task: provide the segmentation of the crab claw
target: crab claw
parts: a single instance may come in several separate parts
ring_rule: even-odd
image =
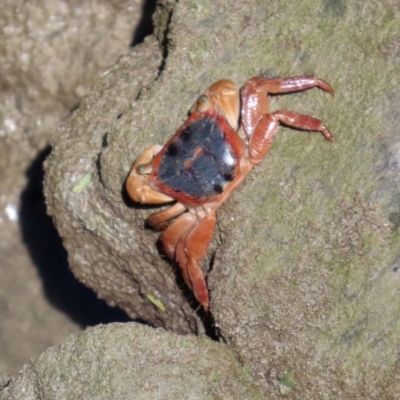
[[[167,203],[173,201],[174,199],[151,188],[147,183],[149,175],[152,171],[152,162],[153,156],[157,154],[163,147],[159,145],[153,145],[145,150],[137,159],[132,168],[126,182],[126,188],[129,195],[135,202],[153,204],[158,204]]]

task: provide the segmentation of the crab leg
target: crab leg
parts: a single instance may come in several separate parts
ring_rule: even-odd
[[[333,95],[334,92],[331,86],[323,80],[313,76],[299,76],[295,77],[271,79],[258,77],[254,77],[247,82],[241,90],[242,112],[242,123],[248,138],[253,134],[253,130],[257,124],[260,118],[269,112],[269,99],[268,94],[281,94],[304,90],[317,87]]]
[[[169,257],[177,262],[182,271],[182,275],[189,288],[192,289],[195,296],[202,306],[207,310],[209,309],[209,301],[207,284],[199,263],[206,254],[214,232],[215,226],[215,213],[208,214],[200,220],[192,213],[184,213],[166,229],[160,237],[164,250]]]
[[[325,125],[319,120],[311,116],[301,114],[293,111],[280,110],[271,114],[267,114],[262,117],[254,129],[252,136],[250,137],[249,150],[249,156],[250,162],[254,165],[258,164],[263,159],[267,153],[279,128],[279,124],[282,123],[292,128],[303,130],[321,132],[325,139],[331,142],[333,141],[333,136]]]
[[[169,220],[174,218],[183,213],[187,208],[181,203],[177,203],[172,206],[168,208],[158,212],[152,214],[147,218],[146,222],[152,227],[157,230],[161,230],[165,229],[165,223]]]
[[[314,131],[322,133],[326,140],[333,142],[333,136],[325,125],[318,119],[311,116],[302,114],[292,111],[283,110],[279,110],[272,113],[273,118],[286,125],[292,128],[310,131]]]
[[[264,91],[268,93],[275,94],[287,93],[309,89],[314,87],[318,87],[323,90],[333,95],[334,92],[331,86],[325,81],[314,76],[310,75],[304,76],[299,76],[284,78],[278,78],[272,79],[268,78],[256,77],[251,79],[245,84],[244,88],[248,86],[256,86],[258,91]]]
[[[252,165],[255,165],[262,161],[268,151],[279,128],[279,121],[273,118],[270,114],[265,114],[260,120],[256,126],[250,139],[249,146],[249,159]]]
[[[164,251],[171,260],[177,260],[177,256],[176,256],[178,244],[181,238],[187,234],[196,222],[196,218],[193,214],[189,213],[185,213],[179,217],[161,234],[160,239],[163,246]],[[181,269],[182,275],[187,285],[188,285],[191,290],[192,288],[191,282],[187,273],[186,264],[182,265],[178,263]]]
[[[181,238],[187,234],[193,227],[196,223],[197,219],[195,215],[191,213],[184,213],[177,218],[160,236],[160,240],[163,246],[163,248],[168,257],[172,260],[176,259],[176,250],[179,242]]]
[[[215,228],[216,219],[215,212],[206,216],[199,222],[195,226],[188,234],[184,240],[179,243],[177,250],[177,257],[178,255],[178,249],[183,246],[186,260],[186,267],[191,286],[195,296],[207,312],[209,309],[209,300],[207,284],[202,270],[199,263],[205,256],[213,236]],[[181,261],[185,262],[185,260],[176,259],[181,266]]]

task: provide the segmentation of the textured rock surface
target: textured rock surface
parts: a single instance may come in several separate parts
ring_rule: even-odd
[[[85,289],[74,281],[67,269],[65,252],[46,212],[42,192],[42,162],[48,151],[49,139],[53,135],[60,120],[66,117],[88,91],[98,75],[114,63],[120,54],[128,50],[141,15],[141,2],[136,0],[122,1],[95,0],[89,2],[48,0],[8,0],[2,2],[0,13],[0,252],[0,371],[15,372],[34,355],[61,341],[70,334],[80,329],[76,322],[86,325],[82,318],[88,305],[79,304],[78,318],[65,314],[59,310],[68,311],[74,308],[68,301],[67,287],[75,291],[72,303],[78,304]]]
[[[241,4],[205,1],[177,3],[173,9],[169,32],[168,58],[159,77],[156,44],[151,39],[125,57],[100,80],[72,118],[59,130],[47,168],[47,195],[50,207],[69,252],[71,267],[78,278],[96,290],[104,298],[121,306],[131,315],[178,332],[200,330],[173,277],[171,267],[160,255],[154,245],[158,235],[143,229],[143,221],[150,212],[146,207],[133,207],[124,196],[123,185],[133,159],[149,144],[164,142],[181,123],[194,100],[210,83],[227,76],[242,84],[250,77],[261,73],[284,76],[312,73],[329,81],[337,92],[334,99],[316,90],[279,98],[273,106],[312,114],[322,119],[335,135],[336,142],[330,146],[319,135],[283,130],[278,136],[267,160],[257,168],[219,213],[218,231],[213,246],[215,257],[209,280],[212,297],[212,310],[222,335],[268,398],[344,398],[349,399],[396,398],[400,390],[399,361],[399,220],[399,139],[398,135],[400,91],[400,10],[395,1],[386,3],[302,2],[301,6],[278,1],[264,2],[255,0]],[[149,295],[161,302],[167,309],[153,307]]]
[[[31,363],[26,365],[21,373],[0,395],[1,400],[43,400],[94,399],[99,400],[120,399],[189,399],[262,399],[260,392],[252,386],[247,371],[240,365],[231,349],[227,346],[192,336],[179,336],[160,329],[155,329],[131,323],[125,324],[112,324],[89,329],[79,336],[70,338],[60,346],[50,348]]]
[[[132,39],[134,22],[139,17],[137,1],[95,1],[85,4],[80,1],[61,2],[54,0],[35,0],[30,2],[20,1],[7,1],[1,11],[0,22],[2,37],[0,48],[1,120],[0,133],[3,156],[0,160],[1,196],[6,196],[12,193],[18,193],[25,182],[21,173],[17,174],[14,170],[24,171],[32,160],[48,143],[49,138],[54,132],[57,123],[71,111],[79,102],[81,97],[88,92],[96,76],[114,63],[119,54],[126,51]],[[17,147],[20,152],[13,151]],[[16,181],[18,174],[20,179]]]
[[[334,133],[336,143],[329,145],[318,136],[285,130],[277,138],[267,159],[249,178],[219,215],[221,241],[209,279],[212,295],[214,316],[226,341],[233,346],[260,384],[264,385],[268,398],[287,393],[292,398],[340,398],[353,399],[374,398],[395,399],[400,391],[399,349],[400,341],[400,305],[398,301],[400,276],[399,198],[400,122],[400,66],[399,61],[400,9],[396,1],[389,4],[326,2],[324,6],[314,3],[298,8],[276,3],[267,7],[270,17],[257,9],[249,26],[262,26],[262,20],[268,21],[265,36],[254,41],[253,53],[246,58],[247,68],[262,63],[257,57],[260,51],[266,54],[264,64],[280,75],[311,72],[328,80],[336,90],[334,100],[316,90],[279,99],[277,107],[293,109],[320,117]]]
[[[140,136],[147,123],[146,113],[137,106],[141,101],[134,101],[138,96],[146,98],[146,88],[156,79],[161,59],[157,41],[152,38],[135,48],[132,53],[123,57],[95,86],[91,95],[86,98],[80,108],[63,127],[54,143],[54,149],[47,163],[46,185],[50,211],[63,238],[65,246],[69,249],[69,262],[74,274],[83,282],[112,304],[119,304],[132,318],[142,318],[154,325],[161,325],[176,332],[186,332],[197,329],[187,323],[192,311],[176,286],[172,270],[161,258],[154,245],[156,234],[145,234],[143,223],[146,209],[131,209],[131,204],[124,192],[123,185],[131,163],[135,146],[128,152],[130,142],[124,138],[116,139],[117,135]],[[159,299],[168,305],[167,313],[155,307],[148,296]],[[114,141],[118,141],[119,149],[115,149]],[[139,122],[145,125],[137,127]]]
[[[153,36],[125,56],[99,80],[70,120],[65,123],[54,140],[54,149],[47,163],[46,187],[49,209],[68,249],[70,266],[76,276],[110,303],[119,305],[133,318],[142,318],[152,325],[164,327],[180,333],[196,332],[202,328],[176,283],[172,268],[161,257],[154,244],[158,235],[144,230],[144,220],[148,207],[132,208],[132,203],[125,194],[124,183],[132,162],[144,145],[156,139],[162,128],[153,125],[158,121],[157,111],[165,115],[168,89],[163,85],[165,93],[158,95],[148,90],[158,76],[162,59],[158,43]],[[148,298],[159,300],[168,307],[166,312],[155,306]]]

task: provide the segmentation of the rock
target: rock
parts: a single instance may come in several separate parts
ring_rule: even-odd
[[[9,386],[0,393],[0,400],[43,400],[94,399],[99,400],[120,399],[171,399],[175,398],[198,399],[222,398],[227,399],[262,399],[261,394],[251,383],[247,370],[240,365],[234,354],[228,346],[193,336],[181,336],[159,329],[155,329],[133,323],[104,325],[89,329],[77,336],[72,337],[61,345],[50,348],[24,367],[20,375],[14,377]]]
[[[113,2],[98,0],[86,5],[76,0],[67,3],[54,0],[35,0],[30,2],[10,1],[2,8],[0,52],[0,81],[2,88],[0,96],[2,127],[0,125],[1,153],[5,155],[0,161],[1,196],[7,196],[11,193],[18,193],[25,182],[20,171],[24,171],[36,155],[48,145],[49,140],[61,118],[65,118],[89,90],[95,78],[114,63],[117,57],[128,48],[132,38],[132,24],[140,15],[135,7],[130,7],[130,2]],[[110,26],[114,27],[110,35]]]
[[[14,373],[33,356],[50,346],[59,343],[72,333],[80,330],[79,324],[85,325],[88,305],[79,304],[79,310],[71,311],[73,303],[78,304],[85,290],[67,270],[66,253],[46,211],[42,192],[43,170],[43,160],[50,151],[49,142],[60,120],[66,118],[90,89],[95,79],[115,62],[121,53],[128,51],[135,29],[141,17],[141,4],[136,0],[119,1],[95,0],[91,2],[47,0],[8,0],[2,3],[0,14],[0,239],[0,273],[1,277],[0,294],[0,370]],[[74,299],[70,303],[68,289],[74,290]],[[91,318],[96,314],[91,307]],[[92,292],[93,304],[97,301]],[[83,296],[87,301],[89,296]]]

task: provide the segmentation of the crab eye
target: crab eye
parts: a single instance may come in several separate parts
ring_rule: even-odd
[[[152,172],[153,168],[153,165],[150,161],[150,163],[144,164],[140,164],[137,168],[137,173],[140,175],[148,175]]]
[[[203,112],[207,110],[210,107],[209,98],[207,95],[204,94],[200,96],[197,102],[197,106],[196,108],[198,112]]]
[[[208,101],[208,96],[204,94],[200,96],[198,100],[199,103],[204,103]]]

